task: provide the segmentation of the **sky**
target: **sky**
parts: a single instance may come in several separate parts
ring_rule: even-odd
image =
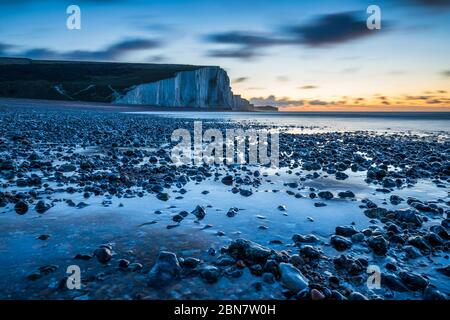
[[[193,0],[189,1],[175,0],[57,0],[0,0],[0,56],[27,57],[37,59],[79,60],[218,65],[227,71],[232,83],[233,92],[242,96],[257,105],[276,105],[284,110],[321,111],[373,110],[378,111],[450,111],[450,0],[342,0],[338,1],[262,0]],[[81,11],[81,30],[71,30],[66,27],[67,6],[78,5]],[[381,12],[381,30],[369,30],[366,25],[368,5],[377,5]]]

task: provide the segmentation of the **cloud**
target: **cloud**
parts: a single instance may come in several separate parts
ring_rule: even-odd
[[[329,105],[331,103],[321,100],[319,100],[315,99],[317,100],[312,100],[308,101],[309,106],[310,105],[317,106]]]
[[[169,59],[164,55],[154,55],[149,57],[145,60],[148,62],[155,63],[160,63],[164,61],[166,61]]]
[[[208,51],[207,55],[211,57],[230,58],[243,59],[248,60],[263,55],[262,49],[270,47],[291,45],[296,46],[321,47],[340,44],[380,33],[379,31],[368,30],[366,23],[366,11],[360,12],[349,11],[316,16],[308,23],[285,26],[281,29],[266,33],[242,31],[233,31],[209,34],[203,37],[203,40],[209,43],[232,46],[228,48]],[[392,24],[389,22],[383,21],[383,31]]]
[[[298,87],[298,89],[306,90],[315,89],[319,87],[315,85],[314,85],[306,85]]]
[[[296,100],[290,99],[286,97],[277,98],[277,97],[273,95],[269,95],[268,97],[254,97],[249,100],[250,102],[251,103],[257,106],[264,106],[268,105],[281,107],[294,106],[300,106],[304,105],[304,101],[302,100]]]
[[[128,54],[132,52],[159,48],[163,45],[160,41],[151,39],[125,39],[113,44],[102,50],[77,50],[61,52],[46,48],[34,48],[20,52],[12,53],[16,56],[19,56],[36,59],[51,59],[74,60],[110,61],[120,60]]]
[[[286,76],[280,75],[282,76],[277,76],[277,81],[282,82],[289,82],[290,80],[288,76]]]
[[[263,90],[266,88],[264,87],[249,87],[245,89],[249,90]]]
[[[240,49],[229,49],[211,50],[207,52],[207,56],[211,57],[222,58],[233,58],[245,60],[249,60],[260,55],[261,55],[250,49],[244,48]]]
[[[231,82],[236,83],[241,83],[246,81],[250,78],[246,77],[240,77],[235,79]]]
[[[449,7],[450,9],[450,0],[405,0],[413,4],[422,6],[426,7],[435,8],[440,8],[440,9]]]
[[[450,70],[445,70],[440,73],[445,77],[450,77]]]
[[[318,16],[308,24],[288,27],[285,29],[287,33],[293,35],[294,37],[299,43],[308,45],[312,47],[316,47],[347,42],[372,35],[376,34],[379,32],[369,30],[366,25],[366,19],[360,16],[355,12],[345,12],[322,15]]]
[[[247,60],[263,55],[260,48],[284,44],[285,40],[275,38],[273,35],[258,33],[254,33],[234,31],[228,32],[216,33],[205,36],[204,39],[206,42],[224,45],[231,45],[232,48],[212,50],[208,51],[207,55],[211,57],[226,58],[233,58]]]
[[[6,55],[8,51],[14,48],[14,46],[9,44],[3,43],[0,42],[0,55]]]
[[[229,32],[217,33],[208,35],[204,38],[208,41],[214,43],[223,44],[240,45],[253,48],[260,47],[264,47],[276,45],[285,43],[285,40],[277,38],[270,34],[256,33],[243,32],[237,31],[233,31]]]

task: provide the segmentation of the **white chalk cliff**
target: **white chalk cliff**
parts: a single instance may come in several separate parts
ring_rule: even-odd
[[[251,109],[252,107],[248,100],[243,99],[238,95],[234,95],[231,89],[229,77],[225,71],[219,67],[204,67],[191,71],[182,71],[177,73],[174,77],[161,80],[155,82],[139,84],[130,88],[122,95],[116,98],[112,103],[123,104],[141,104],[166,107],[184,107],[207,108],[238,109]]]

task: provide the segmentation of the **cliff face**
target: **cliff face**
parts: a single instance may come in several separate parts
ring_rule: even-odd
[[[232,109],[251,109],[252,105],[246,100],[234,94],[231,90],[229,77],[225,71],[219,67],[202,67],[196,70],[178,72],[174,77],[153,82],[141,84],[131,87],[122,95],[116,98],[112,103],[131,104],[142,104],[171,107],[219,108]]]

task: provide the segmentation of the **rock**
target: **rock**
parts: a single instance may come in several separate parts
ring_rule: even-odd
[[[441,273],[447,276],[448,277],[450,277],[450,264],[443,267],[437,268],[436,270]]]
[[[129,261],[125,259],[121,259],[118,262],[119,269],[120,268],[126,269],[130,264],[130,261]]]
[[[100,263],[105,264],[111,260],[112,256],[112,254],[111,249],[104,247],[100,247],[94,251],[94,255]]]
[[[52,207],[50,205],[45,203],[45,202],[41,200],[36,204],[35,209],[39,214],[43,214],[44,213]]]
[[[210,284],[217,282],[220,276],[220,271],[217,267],[211,266],[206,266],[201,270],[200,274],[201,278],[206,282]]]
[[[196,216],[198,220],[201,220],[205,217],[206,213],[204,207],[197,205],[196,207],[191,213]]]
[[[161,287],[166,283],[179,277],[181,270],[177,257],[174,253],[165,251],[161,251],[158,256],[156,261],[154,265],[148,274],[148,285],[150,286]]]
[[[318,202],[314,203],[314,206],[317,207],[324,207],[327,205],[325,203],[321,202]]]
[[[229,209],[227,213],[228,218],[229,217],[233,217],[238,213],[239,209],[235,207],[233,207]]]
[[[245,196],[243,197],[248,197],[252,195],[254,193],[250,190],[242,189],[239,190],[240,195]]]
[[[371,236],[367,241],[368,244],[375,254],[382,256],[387,254],[389,243],[384,237],[380,235],[375,235],[377,236]]]
[[[355,196],[355,195],[352,191],[348,190],[346,191],[337,193],[339,194],[337,195],[341,198],[354,198]]]
[[[51,237],[48,235],[45,234],[38,236],[37,239],[42,240],[44,241],[49,239]]]
[[[221,180],[223,184],[227,185],[229,186],[233,184],[233,176],[229,175],[226,176]]]
[[[384,170],[379,168],[373,167],[374,168],[370,168],[367,172],[367,178],[371,179],[380,180],[381,180],[386,176],[387,172]]]
[[[367,297],[362,294],[358,292],[352,292],[349,297],[349,300],[370,300]]]
[[[400,203],[405,200],[397,195],[391,195],[389,201],[390,199],[391,204],[396,205],[400,204]]]
[[[63,172],[71,172],[76,171],[76,166],[74,164],[66,163],[67,164],[62,164],[59,168],[60,171]]]
[[[335,230],[335,234],[338,235],[346,237],[350,237],[359,232],[352,226],[337,226]]]
[[[47,275],[56,271],[59,267],[56,265],[46,265],[38,268],[38,271],[31,274],[27,276],[28,279],[34,281],[39,279],[46,275]]]
[[[341,255],[333,259],[333,262],[337,270],[338,269],[343,269],[352,275],[357,275],[362,273],[366,271],[366,269],[367,265],[360,259],[353,259],[351,256]]]
[[[312,289],[310,293],[311,295],[311,300],[324,300],[325,298],[325,296],[320,291],[316,289]]]
[[[383,187],[386,188],[392,188],[396,187],[396,182],[393,180],[389,178],[384,178],[382,182]]]
[[[396,210],[395,213],[395,219],[402,222],[410,223],[418,227],[420,227],[421,226],[423,222],[418,213],[417,210],[411,209],[402,209],[400,210]]]
[[[156,198],[162,201],[167,201],[169,200],[169,196],[168,193],[161,192],[159,193],[158,193],[156,197],[158,197]]]
[[[77,209],[81,209],[86,207],[89,205],[83,202],[79,202],[76,206]]]
[[[189,257],[187,258],[186,258],[180,263],[183,268],[188,268],[193,269],[197,267],[200,263],[201,261],[198,259],[193,257]]]
[[[135,263],[137,262],[133,263],[130,263],[128,266],[128,270],[132,271],[133,272],[139,271],[143,269],[143,265],[139,263]]]
[[[268,259],[265,264],[263,269],[265,270],[263,271],[269,272],[278,277],[279,275],[279,273],[278,262],[272,259]]]
[[[403,284],[400,278],[392,274],[386,274],[384,272],[381,276],[381,285],[386,287],[390,289],[391,290],[401,292],[407,292],[408,288]]]
[[[358,243],[364,241],[365,237],[363,233],[359,232],[351,236],[351,241],[355,243]]]
[[[425,241],[423,237],[419,236],[415,236],[408,238],[408,244],[410,244],[417,248],[422,252],[424,253],[428,253],[432,250],[431,249],[427,243]]]
[[[286,184],[286,185],[291,188],[298,188],[299,185],[297,184],[299,183],[293,182],[289,183]]]
[[[333,247],[337,250],[339,251],[343,251],[351,248],[352,244],[353,243],[349,240],[341,236],[333,235],[331,238],[330,242]]]
[[[413,291],[422,290],[426,288],[429,283],[424,277],[415,273],[407,271],[400,271],[399,276],[402,281],[409,289]]]
[[[92,257],[91,255],[85,254],[76,254],[74,258],[74,259],[78,260],[82,260],[87,261],[91,259]]]
[[[344,296],[338,291],[337,290],[333,290],[331,296],[332,300],[343,301],[348,299]]]
[[[423,300],[440,300],[444,301],[448,299],[447,295],[437,290],[434,286],[431,285],[427,286],[424,292]]]
[[[300,249],[300,253],[304,256],[311,259],[317,259],[321,257],[321,253],[318,249],[314,247],[309,245],[305,245]]]
[[[222,257],[220,257],[215,263],[215,265],[220,266],[227,266],[234,265],[236,261],[233,258],[226,256]]]
[[[444,245],[444,240],[438,235],[432,232],[430,232],[424,236],[424,238],[428,243],[429,244],[434,247],[438,247]]]
[[[179,214],[178,214],[172,217],[172,219],[173,221],[178,223],[182,221],[184,218],[184,217]]]
[[[270,284],[274,284],[275,282],[275,278],[273,274],[268,272],[266,272],[262,274],[262,278],[263,282]]]
[[[339,171],[335,174],[337,180],[344,180],[348,178],[349,176],[343,172]]]
[[[323,191],[318,193],[318,196],[323,199],[328,200],[332,199],[334,197],[332,193],[328,191]]]
[[[292,240],[296,243],[316,243],[320,241],[319,238],[312,234],[305,235],[295,234],[294,234],[292,238]]]
[[[379,219],[383,217],[387,214],[388,210],[384,208],[372,208],[365,210],[364,213],[368,218],[375,219]]]
[[[404,246],[403,249],[406,253],[407,257],[411,259],[415,259],[421,257],[421,255],[420,251],[416,248],[412,246],[408,245],[409,246]]]
[[[227,250],[230,256],[237,260],[242,260],[254,262],[259,262],[261,263],[266,261],[271,254],[271,250],[249,240],[241,239],[235,239],[229,246]]]
[[[291,264],[287,263],[280,263],[279,268],[281,277],[280,280],[281,284],[292,292],[296,293],[308,287],[308,281],[303,275],[300,271]]]
[[[22,215],[28,212],[28,207],[27,203],[21,200],[15,204],[14,209],[15,210],[17,214]]]

